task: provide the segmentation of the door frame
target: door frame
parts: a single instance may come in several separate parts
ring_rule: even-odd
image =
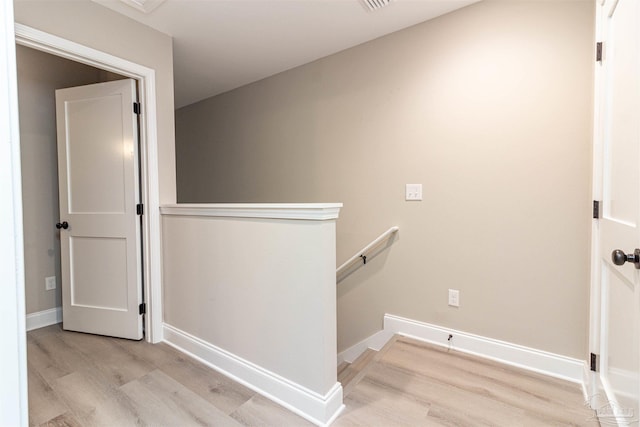
[[[602,187],[603,171],[603,147],[604,129],[602,125],[603,110],[602,99],[604,80],[602,68],[603,62],[594,60],[593,77],[593,123],[592,146],[592,195],[594,201],[602,201],[603,191]],[[598,355],[600,351],[601,335],[601,290],[600,241],[600,223],[598,218],[593,218],[591,232],[591,269],[590,292],[589,341],[589,352]],[[585,387],[587,391],[587,399],[598,393],[599,383],[599,378],[596,372],[589,371],[588,375],[585,375]],[[602,18],[600,2],[594,0],[595,22],[594,47],[602,38]]]
[[[27,363],[24,288],[24,265],[22,211],[21,170],[19,139],[19,131],[13,2],[0,2],[0,182],[0,217],[3,227],[0,231],[0,269],[4,282],[0,289],[0,311],[2,315],[0,326],[0,340],[4,347],[0,355],[0,375],[3,379],[0,383],[0,423],[9,425],[24,426],[28,425]]]
[[[142,219],[142,246],[143,250],[142,267],[144,299],[146,304],[145,327],[145,340],[152,343],[160,342],[163,338],[162,326],[161,249],[159,199],[158,150],[157,131],[155,70],[144,66],[54,35],[15,22],[15,40],[18,44],[128,77],[138,81],[139,101],[141,105],[140,126],[140,148],[141,180],[140,185],[143,203],[145,207]]]

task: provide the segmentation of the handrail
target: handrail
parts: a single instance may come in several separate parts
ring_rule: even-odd
[[[360,258],[363,260],[363,264],[366,264],[367,260],[365,253],[369,250],[376,246],[382,241],[386,238],[393,233],[397,232],[400,228],[397,226],[393,226],[387,230],[379,236],[369,244],[359,251],[339,267],[337,268],[336,273],[337,275],[348,266],[356,260]]]

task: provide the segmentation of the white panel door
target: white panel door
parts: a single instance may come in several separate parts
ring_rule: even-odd
[[[56,94],[60,212],[60,227],[62,273],[63,329],[133,339],[143,339],[142,317],[138,311],[142,300],[140,233],[140,222],[135,210],[139,199],[137,133],[137,118],[133,110],[136,93],[135,81],[129,79],[58,90]]]
[[[598,411],[602,425],[638,425],[640,385],[640,253],[634,254],[636,248],[640,248],[640,54],[640,9],[638,0],[607,0],[599,3],[599,32],[604,44],[603,56],[598,75],[599,92],[598,96],[596,145],[602,149],[597,155],[596,174],[602,180],[595,183],[602,196],[602,211],[597,230],[597,245],[594,269],[597,285],[592,296],[599,319],[592,323],[592,341],[597,335],[600,358],[598,377],[599,389],[596,396],[592,396],[592,406]]]

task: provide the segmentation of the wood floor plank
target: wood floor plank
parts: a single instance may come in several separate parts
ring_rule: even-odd
[[[29,361],[28,366],[28,379],[29,409],[29,424],[33,426],[46,422],[68,412],[69,408],[64,403],[53,389],[34,367]]]
[[[83,427],[81,423],[77,420],[75,416],[69,412],[60,415],[40,425],[40,427]]]
[[[119,426],[140,425],[142,421],[134,406],[125,394],[121,392],[118,388],[99,372],[81,370],[55,380],[53,387],[82,425],[93,426]]]
[[[482,371],[484,376],[490,381],[505,383],[513,381],[515,375],[523,388],[534,390],[543,389],[545,395],[552,399],[562,399],[571,396],[578,399],[568,403],[581,403],[583,398],[580,388],[574,383],[514,367],[488,359],[481,358],[471,355],[422,342],[401,337],[396,349],[401,351],[404,346],[416,347],[419,351],[428,350],[430,359],[436,364],[443,364],[464,372],[471,372]],[[457,357],[448,357],[453,353]]]
[[[143,341],[135,341],[124,339],[114,339],[114,343],[132,356],[141,360],[157,368],[163,365],[171,362],[181,357],[184,357],[184,354],[164,342],[153,344]]]
[[[471,357],[454,351],[450,352],[443,348],[427,344],[401,340],[382,358],[387,363],[407,367],[415,373],[426,376],[435,381],[461,389],[471,391],[476,395],[481,395],[519,409],[531,414],[549,413],[553,414],[553,421],[568,424],[578,419],[585,420],[593,414],[584,404],[584,399],[578,385],[563,381],[562,387],[550,387],[550,384],[555,384],[559,381],[550,381],[548,377],[536,374],[536,377],[525,371],[475,357]],[[426,357],[430,363],[424,363]]]
[[[283,427],[313,427],[314,424],[260,395],[256,394],[250,400],[246,402],[230,415],[235,419],[245,426],[260,427],[276,426]]]
[[[91,361],[94,368],[99,370],[111,380],[115,384],[119,386],[141,377],[155,369],[155,366],[151,364],[134,354],[130,352],[124,347],[115,343],[121,339],[74,332],[67,332],[60,335],[60,339]]]
[[[71,426],[191,426],[204,425],[239,426],[311,426],[308,421],[165,344],[158,345],[63,331],[58,325],[27,334],[30,398],[30,425]],[[573,384],[403,337],[394,337],[379,353],[365,355],[357,364],[352,390],[345,398],[346,408],[335,422],[336,426],[548,426],[563,425],[598,426],[593,420],[593,412],[584,407],[580,390]],[[345,379],[347,367],[342,372],[341,379]]]
[[[160,368],[164,373],[188,388],[226,414],[231,413],[254,396],[255,392],[212,369],[202,364],[183,354],[169,363],[161,365]]]
[[[417,400],[430,402],[430,409],[427,415],[427,422],[430,418],[435,422],[447,425],[451,422],[455,425],[511,426],[516,425],[525,416],[522,411],[500,402],[481,396],[474,395],[473,391],[461,390],[443,383],[435,382],[429,378],[415,373],[408,369],[399,367],[380,361],[368,371],[367,378],[391,394],[406,394]],[[356,393],[358,386],[352,392]]]
[[[362,399],[360,390],[371,382],[388,394],[401,395],[429,403],[430,407],[425,421],[427,425],[530,425],[534,426],[553,425],[595,425],[592,420],[594,412],[584,407],[579,388],[573,384],[539,375],[476,357],[454,352],[407,338],[399,338],[369,369],[362,386],[357,385],[346,401],[345,419],[349,419],[348,405],[350,400]],[[377,411],[379,402],[375,401],[368,405],[370,411]]]
[[[346,408],[333,425],[337,427],[356,425],[382,425],[390,427],[395,426],[415,426],[427,424],[426,419],[430,406],[428,402],[400,392],[389,393],[387,389],[365,377],[347,397],[344,401]]]
[[[137,380],[133,381],[121,387],[122,391],[131,399],[139,415],[146,425],[178,426],[213,426],[238,427],[242,425],[179,383],[157,369]]]
[[[54,324],[54,327],[42,328],[46,331],[39,330],[40,334],[33,334],[30,332],[27,336],[27,356],[32,368],[38,371],[46,381],[52,381],[58,378],[69,374],[78,369],[87,368],[91,368],[93,365],[90,360],[70,346],[57,334],[61,329]]]
[[[61,322],[56,324],[40,328],[34,329],[28,332],[27,336],[33,338],[35,338],[46,335],[50,335],[53,331],[57,331],[62,330],[62,326]]]

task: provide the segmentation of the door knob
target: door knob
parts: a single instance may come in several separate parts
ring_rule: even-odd
[[[68,229],[69,225],[67,221],[63,221],[62,223],[57,223],[56,226],[57,229]]]
[[[619,249],[617,249],[612,252],[611,256],[612,262],[616,265],[622,265],[626,262],[634,263],[636,269],[640,269],[640,249],[635,249],[634,254],[625,254],[625,252]]]

